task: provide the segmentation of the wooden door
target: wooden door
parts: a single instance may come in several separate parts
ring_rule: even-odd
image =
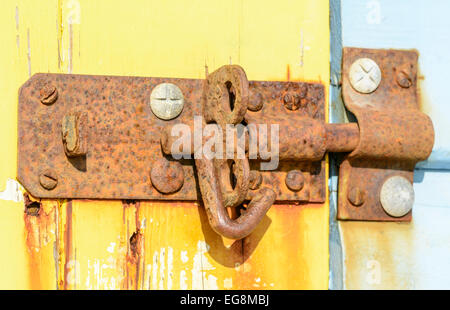
[[[8,0],[2,2],[1,18],[2,44],[0,51],[0,135],[2,143],[0,173],[0,288],[7,289],[328,289],[328,204],[274,205],[252,235],[240,241],[225,240],[210,229],[202,204],[190,202],[177,203],[69,200],[42,200],[38,216],[24,211],[23,190],[16,180],[17,142],[17,95],[19,87],[34,74],[39,72],[191,78],[205,78],[205,65],[212,71],[225,64],[238,64],[245,68],[249,80],[298,81],[311,81],[323,83],[328,94],[329,74],[329,0],[280,0],[276,1],[244,0],[219,1],[147,0],[130,1],[118,0]]]

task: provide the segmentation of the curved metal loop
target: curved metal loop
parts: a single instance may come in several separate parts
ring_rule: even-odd
[[[228,216],[219,179],[219,173],[215,167],[214,160],[202,158],[203,159],[196,159],[195,162],[198,173],[200,188],[202,195],[209,222],[214,231],[230,239],[241,239],[249,235],[257,226],[274,202],[276,198],[276,194],[272,189],[266,188],[261,189],[253,198],[250,202],[246,211],[237,218],[233,220]]]
[[[266,188],[257,193],[250,203],[245,213],[233,220],[228,215],[226,207],[236,207],[244,201],[249,188],[250,171],[248,159],[215,159],[201,158],[195,160],[201,193],[210,224],[216,232],[226,237],[234,239],[241,239],[251,233],[262,219],[277,197],[274,191]],[[240,66],[234,65],[221,67],[207,77],[206,92],[203,113],[206,122],[216,122],[219,126],[223,132],[227,124],[237,125],[243,121],[247,109],[249,97],[249,84],[245,72]],[[230,183],[231,170],[235,178],[234,187]],[[231,169],[230,161],[234,163]]]
[[[213,121],[221,126],[225,126],[227,124],[237,124],[243,121],[247,109],[249,97],[249,84],[245,72],[242,67],[235,65],[228,65],[221,67],[212,73],[207,78],[207,87],[206,100],[203,112],[207,122]]]

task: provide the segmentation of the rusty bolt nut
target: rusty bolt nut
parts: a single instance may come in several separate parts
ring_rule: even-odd
[[[253,92],[251,92],[249,101],[248,106],[248,110],[255,112],[261,110],[263,106],[263,97],[261,93]]]
[[[249,187],[251,190],[255,190],[259,188],[262,183],[262,177],[260,172],[255,170],[251,170],[253,171],[250,171],[249,183]]]
[[[305,179],[303,174],[301,171],[297,170],[292,170],[287,173],[285,181],[287,187],[292,191],[300,191],[304,186]]]
[[[43,104],[50,105],[54,103],[57,100],[58,96],[58,92],[55,86],[51,84],[46,84],[40,91],[40,100]]]
[[[52,190],[53,189],[57,186],[58,180],[56,172],[50,169],[48,169],[44,171],[39,175],[39,181],[42,187],[48,190]]]
[[[176,192],[182,188],[184,181],[184,173],[182,165],[176,161],[170,161],[164,158],[160,159],[153,163],[153,167],[151,169],[150,176],[152,184],[155,188],[155,189],[164,194],[170,194]]]
[[[396,78],[398,85],[402,87],[403,88],[408,88],[412,86],[412,79],[408,73],[404,71],[399,71],[397,74]]]
[[[367,192],[364,190],[362,190],[358,187],[353,187],[348,193],[348,199],[352,205],[358,207],[364,204],[366,198]]]

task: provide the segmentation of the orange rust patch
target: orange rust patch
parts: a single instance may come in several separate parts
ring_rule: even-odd
[[[126,278],[123,284],[126,289],[139,289],[140,278],[143,270],[145,256],[143,259],[144,245],[144,235],[141,231],[141,227],[139,215],[140,205],[139,201],[124,200],[126,201],[122,201],[124,211],[123,212],[123,220],[127,227],[127,235],[128,241],[126,259]],[[134,216],[134,226],[130,229],[127,216],[131,212]]]
[[[43,277],[45,273],[45,253],[43,253],[44,247],[51,243],[53,238],[51,236],[55,222],[55,210],[52,206],[45,211],[40,200],[35,200],[26,193],[24,195],[24,204],[25,208],[24,213],[24,222],[25,226],[26,242],[28,261],[28,268],[30,285],[30,289],[41,289],[46,287],[46,281]]]

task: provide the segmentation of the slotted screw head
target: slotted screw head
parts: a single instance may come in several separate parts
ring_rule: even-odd
[[[57,186],[58,180],[56,172],[52,170],[48,169],[44,171],[39,175],[39,180],[42,187],[48,190],[52,190],[53,189]]]
[[[44,104],[49,105],[53,104],[57,99],[58,97],[58,93],[57,89],[54,85],[50,84],[46,84],[40,91],[39,93],[41,102]]]
[[[408,88],[412,86],[412,79],[409,73],[407,72],[401,71],[397,73],[397,84],[403,88]]]
[[[348,193],[347,197],[351,204],[354,206],[358,207],[364,204],[366,197],[367,194],[365,190],[363,190],[358,187],[352,187],[348,192]]]
[[[163,120],[168,120],[172,119],[176,117],[182,112],[184,104],[184,98],[182,93],[179,87],[173,84],[169,83],[161,83],[154,88],[151,94],[150,99],[150,106],[153,113],[159,118]]]
[[[382,186],[380,193],[380,201],[383,208],[390,216],[395,217],[401,217],[406,215],[412,209],[414,202],[414,190],[412,185],[410,181],[404,177],[400,176],[392,176],[385,181]]]
[[[304,186],[305,179],[303,173],[299,170],[292,170],[287,173],[285,180],[285,183],[288,188],[292,191],[300,191]]]
[[[364,94],[368,94],[374,92],[378,87],[381,81],[381,72],[379,67],[376,62],[369,58],[358,58],[351,66],[349,72],[349,76],[350,82],[353,88],[357,91]]]

